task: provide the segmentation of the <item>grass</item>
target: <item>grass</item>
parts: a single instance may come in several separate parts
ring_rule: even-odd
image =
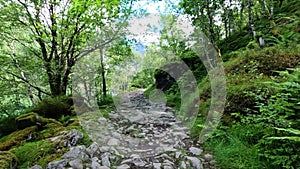
[[[258,127],[250,126],[245,126],[237,125],[227,129],[223,130],[218,129],[214,136],[205,142],[205,147],[214,152],[218,167],[226,169],[228,168],[237,169],[259,169],[268,168],[267,166],[259,156],[259,152],[254,143],[256,140],[249,140],[249,135],[257,134],[256,137],[260,136],[260,131]]]

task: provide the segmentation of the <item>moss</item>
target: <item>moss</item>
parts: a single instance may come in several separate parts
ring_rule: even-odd
[[[18,161],[16,156],[12,153],[8,151],[0,151],[0,167],[1,169],[16,168],[17,163]]]
[[[58,126],[62,126],[62,124],[56,120],[55,119],[45,118],[42,117],[35,113],[31,112],[31,113],[24,114],[20,116],[17,117],[16,120],[18,128],[21,129],[35,125],[39,125],[38,126],[43,128],[47,127],[48,124],[53,124]]]
[[[36,164],[42,166],[43,168],[47,167],[47,164],[51,162],[60,160],[64,153],[65,154],[68,150],[69,149],[65,148],[63,149],[62,149],[58,152],[46,154],[45,155],[43,158],[41,158],[36,161]]]
[[[36,121],[40,123],[41,123],[41,124],[46,126],[50,124],[51,124],[59,126],[63,126],[61,125],[63,124],[58,121],[54,119],[49,118],[45,118],[41,117]]]
[[[60,134],[60,132],[66,130],[66,128],[60,125],[56,125],[55,123],[50,123],[45,126],[47,128],[43,130],[38,133],[38,139],[43,139],[47,138],[54,137]]]
[[[16,120],[18,129],[23,129],[28,127],[33,126],[37,124],[38,115],[35,113],[26,113],[28,114],[24,114],[17,117]]]
[[[24,128],[26,129],[16,131],[7,136],[0,140],[3,141],[0,144],[0,151],[7,150],[8,150],[14,146],[18,146],[22,145],[25,141],[27,139],[30,137],[37,131],[38,127],[36,126],[30,126],[32,127]]]
[[[288,68],[294,68],[299,64],[300,60],[300,53],[299,49],[295,48],[291,49],[292,48],[285,48],[278,46],[270,47],[260,50],[247,50],[239,53],[237,57],[235,53],[235,58],[228,61],[224,66],[228,75],[236,74],[251,73],[257,75],[262,74],[269,76],[279,75],[274,71],[280,71],[285,70]]]
[[[33,142],[29,142],[25,144],[22,146],[12,149],[11,152],[15,154],[15,155],[19,160],[19,164],[18,168],[27,168],[36,164],[38,163],[36,162],[51,154],[56,154],[54,145],[50,142],[46,140],[40,140],[42,141]],[[44,167],[45,167],[47,161],[43,161],[45,162],[43,163],[38,164],[41,165]]]

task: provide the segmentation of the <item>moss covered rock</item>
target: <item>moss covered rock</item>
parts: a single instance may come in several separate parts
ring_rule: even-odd
[[[27,168],[32,166],[36,164],[40,165],[43,167],[45,167],[48,162],[53,159],[46,158],[48,159],[46,159],[44,158],[51,154],[56,155],[56,150],[53,144],[47,140],[41,140],[39,141],[31,142],[27,142],[27,143],[21,146],[15,148],[10,151],[18,158],[19,162],[18,168]]]
[[[49,124],[53,124],[58,126],[62,126],[62,124],[54,119],[44,118],[35,113],[31,112],[31,113],[24,114],[17,117],[16,120],[17,125],[18,129],[24,129],[24,128],[36,125],[40,127],[44,127],[48,125]]]
[[[18,129],[22,129],[32,126],[37,125],[37,119],[39,118],[37,114],[35,113],[27,113],[29,114],[24,114],[17,117],[16,120],[17,125]]]
[[[16,131],[7,136],[6,136],[0,140],[0,151],[7,150],[9,150],[11,147],[16,146],[22,145],[26,140],[32,138],[38,129],[38,127],[36,126],[30,126],[32,127],[24,128],[26,129]]]
[[[38,133],[38,139],[43,139],[53,137],[58,135],[63,131],[67,129],[61,125],[58,125],[54,123],[50,123],[45,126],[46,128]]]
[[[12,153],[8,151],[0,151],[0,168],[3,169],[13,169],[17,167],[17,161],[18,161],[15,155]]]

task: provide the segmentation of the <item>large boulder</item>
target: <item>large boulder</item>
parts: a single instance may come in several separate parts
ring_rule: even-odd
[[[58,126],[62,126],[62,124],[54,119],[46,118],[44,118],[35,113],[31,112],[32,113],[28,113],[18,116],[16,119],[17,128],[19,129],[23,129],[28,127],[36,125],[40,127],[44,127],[49,124],[53,124]]]
[[[5,137],[7,138],[1,142],[0,145],[0,151],[7,150],[9,150],[11,147],[16,146],[22,145],[26,140],[32,140],[35,134],[38,129],[38,127],[36,126],[30,126],[32,127],[24,128],[26,129],[16,131]]]

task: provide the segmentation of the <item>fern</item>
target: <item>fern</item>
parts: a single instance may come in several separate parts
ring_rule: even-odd
[[[295,129],[291,128],[287,129],[283,128],[274,128],[281,131],[285,131],[292,134],[299,135],[299,136],[290,136],[274,137],[268,137],[267,139],[279,140],[283,140],[285,139],[287,140],[298,141],[300,142],[300,130]]]

